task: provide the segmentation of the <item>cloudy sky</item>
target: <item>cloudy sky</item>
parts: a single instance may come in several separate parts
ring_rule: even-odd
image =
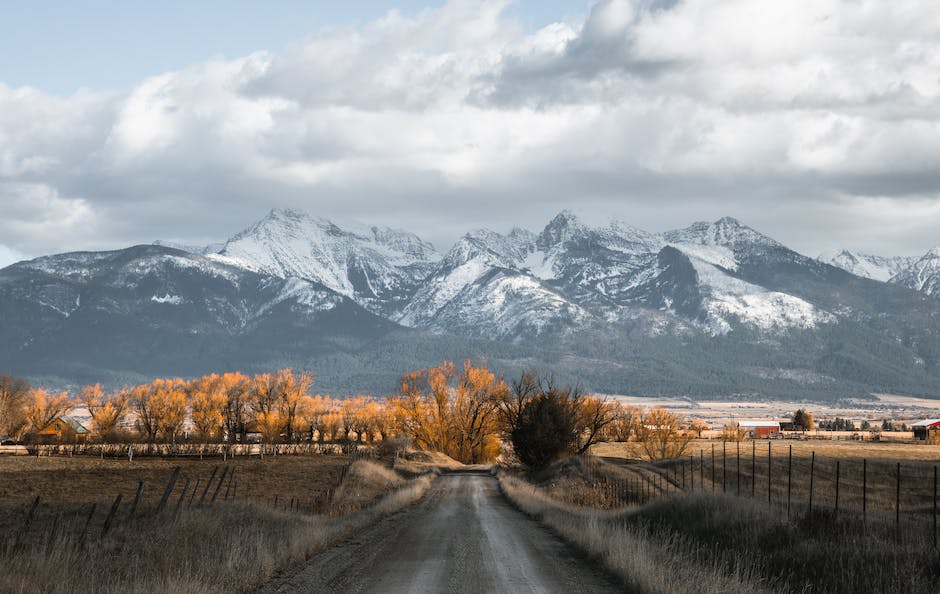
[[[731,215],[809,255],[841,246],[888,254],[919,254],[940,243],[940,14],[933,0],[613,0],[589,1],[495,0],[316,2],[181,2],[137,3],[98,0],[84,3],[13,0],[4,3],[0,31],[0,264],[49,252],[112,248],[161,239],[198,243],[224,239],[276,207],[298,208],[322,216],[409,228],[444,249],[468,227],[539,227],[564,207],[599,225],[613,217],[653,232]]]

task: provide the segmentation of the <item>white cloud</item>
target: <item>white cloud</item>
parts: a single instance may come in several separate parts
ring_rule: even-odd
[[[276,54],[261,52],[233,60],[217,59],[146,79],[122,95],[85,91],[62,99],[34,89],[0,87],[0,242],[29,253],[123,245],[169,236],[196,241],[228,235],[273,206],[294,206],[328,216],[351,217],[412,228],[440,245],[470,226],[540,225],[558,209],[576,204],[656,230],[729,213],[809,253],[874,236],[854,226],[892,220],[890,236],[877,236],[884,250],[906,252],[929,248],[929,228],[910,236],[898,221],[924,224],[918,217],[940,205],[940,25],[929,1],[878,2],[713,0],[602,0],[582,22],[557,23],[529,33],[504,13],[507,2],[456,0],[409,17],[395,12],[361,28],[324,30]],[[826,234],[805,231],[808,209],[825,218],[812,223]]]

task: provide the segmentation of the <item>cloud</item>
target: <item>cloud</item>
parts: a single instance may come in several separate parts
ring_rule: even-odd
[[[528,32],[505,11],[508,2],[456,0],[409,16],[395,12],[362,27],[323,30],[276,53],[260,52],[230,60],[216,59],[144,79],[124,93],[83,92],[60,98],[35,89],[0,87],[0,243],[23,253],[116,247],[161,238],[196,243],[227,237],[272,207],[289,206],[336,218],[353,218],[412,229],[443,247],[469,227],[540,226],[560,208],[583,205],[598,222],[613,216],[654,231],[731,214],[809,254],[831,247],[862,247],[872,237],[885,252],[917,253],[940,241],[922,217],[940,204],[940,26],[928,1],[877,2],[712,0],[601,0],[579,22],[561,22]],[[917,225],[917,233],[904,233],[904,220]]]

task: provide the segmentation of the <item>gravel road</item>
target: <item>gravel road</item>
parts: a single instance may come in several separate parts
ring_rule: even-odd
[[[445,474],[438,478],[427,496],[420,504],[383,520],[344,543],[315,557],[289,575],[279,577],[260,591],[265,594],[304,592],[486,592],[612,592],[623,591],[600,569],[591,565],[561,540],[508,504],[499,491],[497,480],[485,472]]]

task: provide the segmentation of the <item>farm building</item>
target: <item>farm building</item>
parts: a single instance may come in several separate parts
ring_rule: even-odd
[[[914,439],[925,440],[935,443],[940,443],[940,419],[927,419],[911,424]]]
[[[748,437],[757,438],[776,436],[780,434],[780,423],[776,421],[738,421],[738,428]]]
[[[86,439],[90,431],[72,417],[65,416],[61,416],[57,418],[38,434],[41,440],[51,442],[82,440]]]

